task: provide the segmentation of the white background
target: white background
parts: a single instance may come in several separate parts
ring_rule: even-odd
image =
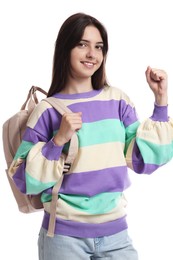
[[[107,74],[110,84],[121,88],[128,94],[135,104],[141,121],[152,114],[154,97],[145,80],[145,71],[147,66],[165,69],[168,73],[169,85],[169,114],[173,118],[173,43],[172,32],[173,20],[171,0],[118,0],[113,1],[89,0],[85,1],[73,0],[54,1],[38,0],[1,0],[0,5],[0,86],[1,90],[0,113],[0,121],[1,127],[5,120],[19,110],[31,86],[36,85],[48,90],[51,79],[52,60],[55,40],[60,26],[68,16],[76,12],[85,12],[98,18],[106,27],[109,35],[109,50],[107,62]],[[173,227],[172,199],[173,195],[173,175],[172,171],[173,161],[149,176],[129,172],[132,182],[132,186],[126,193],[129,202],[128,209],[129,232],[139,253],[140,260],[169,260],[173,259],[172,241]],[[5,172],[6,164],[3,153],[2,141],[1,139],[0,152],[0,235],[1,239],[0,250],[0,259],[37,260],[37,238],[42,219],[42,212],[25,215],[19,212],[6,179]]]

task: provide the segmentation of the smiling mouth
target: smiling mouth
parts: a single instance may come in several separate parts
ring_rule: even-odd
[[[97,63],[94,63],[85,61],[80,63],[84,64],[86,67],[92,68],[90,67],[92,67]]]

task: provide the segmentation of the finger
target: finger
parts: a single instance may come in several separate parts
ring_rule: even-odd
[[[64,112],[63,117],[70,117],[68,118],[72,117],[70,118],[77,117],[81,117],[82,116],[82,112],[78,112],[74,113],[65,113]]]
[[[66,122],[77,122],[75,121],[79,122],[77,121],[81,122],[82,120],[81,114],[77,113],[67,113],[63,114],[62,120]]]
[[[166,75],[165,71],[157,69],[152,68],[150,74],[151,78],[155,81],[157,81],[157,82],[162,80],[165,79],[166,79]]]
[[[70,130],[74,131],[79,130],[82,126],[82,119],[80,114],[78,113],[66,113],[68,114],[64,114],[63,117],[63,121]]]
[[[152,67],[148,66],[146,71],[145,72],[147,82],[151,81],[150,80],[150,76],[151,68]]]

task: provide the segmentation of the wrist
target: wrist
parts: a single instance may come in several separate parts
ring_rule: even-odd
[[[56,135],[58,136],[54,136],[52,140],[53,141],[55,145],[59,146],[63,146],[66,142],[66,141],[63,137]]]
[[[155,97],[155,101],[156,105],[161,106],[167,106],[168,104],[168,99],[167,95],[165,96],[166,95],[162,96],[157,96]]]

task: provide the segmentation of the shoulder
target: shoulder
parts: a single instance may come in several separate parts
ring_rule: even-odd
[[[33,110],[28,119],[27,126],[33,127],[38,121],[38,120],[42,120],[46,122],[48,122],[51,117],[52,114],[56,112],[49,103],[43,100],[39,102]]]
[[[36,106],[32,112],[32,114],[30,115],[35,116],[41,115],[45,112],[48,111],[51,107],[51,105],[47,102],[43,100],[41,100]]]
[[[117,87],[112,86],[108,86],[108,85],[104,87],[103,92],[105,96],[106,97],[110,99],[115,99],[113,100],[121,101],[121,100],[128,104],[133,104],[133,103],[129,97],[127,93],[126,93],[121,89]]]

